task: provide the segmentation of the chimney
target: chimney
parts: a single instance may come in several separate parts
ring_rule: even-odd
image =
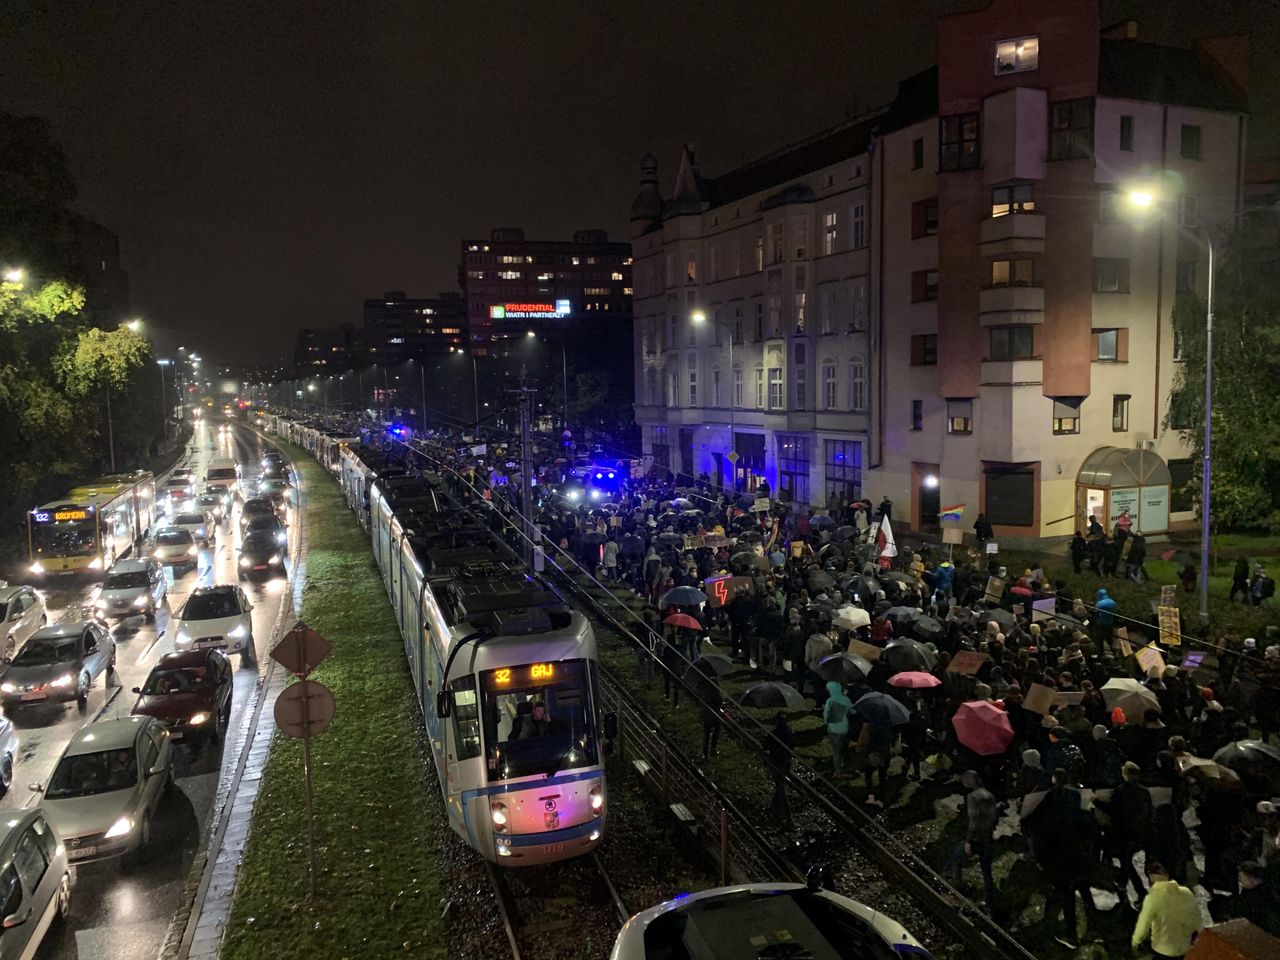
[[[1246,97],[1248,90],[1248,75],[1249,47],[1247,35],[1233,35],[1200,39],[1195,42],[1195,50],[1201,61],[1223,80],[1233,87],[1241,97]]]
[[[1102,38],[1116,40],[1136,40],[1138,35],[1138,24],[1136,20],[1129,19],[1120,21],[1103,28],[1101,32]]]

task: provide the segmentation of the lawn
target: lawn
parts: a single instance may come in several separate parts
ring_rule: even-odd
[[[264,773],[222,953],[224,960],[280,960],[290,958],[446,957],[441,884],[436,867],[442,844],[449,841],[394,618],[364,536],[331,476],[304,451],[281,443],[304,478],[309,551],[301,617],[333,643],[333,654],[312,676],[334,691],[338,711],[330,730],[312,742],[319,876],[315,898],[309,895],[301,744],[276,733]]]

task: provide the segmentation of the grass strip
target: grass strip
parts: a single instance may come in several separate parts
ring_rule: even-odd
[[[302,743],[276,733],[263,775],[222,952],[224,960],[281,960],[288,958],[446,957],[441,883],[436,868],[440,842],[448,836],[396,623],[366,539],[332,477],[303,450],[281,443],[305,481],[308,553],[301,617],[333,644],[333,655],[311,676],[333,690],[338,709],[331,728],[311,743],[319,874],[316,897],[309,896]]]

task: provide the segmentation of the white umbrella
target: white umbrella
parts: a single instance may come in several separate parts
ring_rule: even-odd
[[[834,611],[833,618],[833,623],[836,627],[853,630],[870,625],[870,615],[866,610],[849,604]]]
[[[1119,705],[1127,718],[1141,718],[1146,709],[1160,709],[1156,695],[1139,681],[1129,678],[1111,678],[1101,689],[1107,709],[1113,710]]]

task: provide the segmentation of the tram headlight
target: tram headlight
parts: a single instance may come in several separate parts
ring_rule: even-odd
[[[507,831],[509,824],[509,820],[506,803],[498,801],[493,801],[490,805],[491,820],[496,832],[503,833]]]
[[[603,812],[604,806],[603,785],[597,785],[590,790],[590,804],[593,816],[599,817]]]

